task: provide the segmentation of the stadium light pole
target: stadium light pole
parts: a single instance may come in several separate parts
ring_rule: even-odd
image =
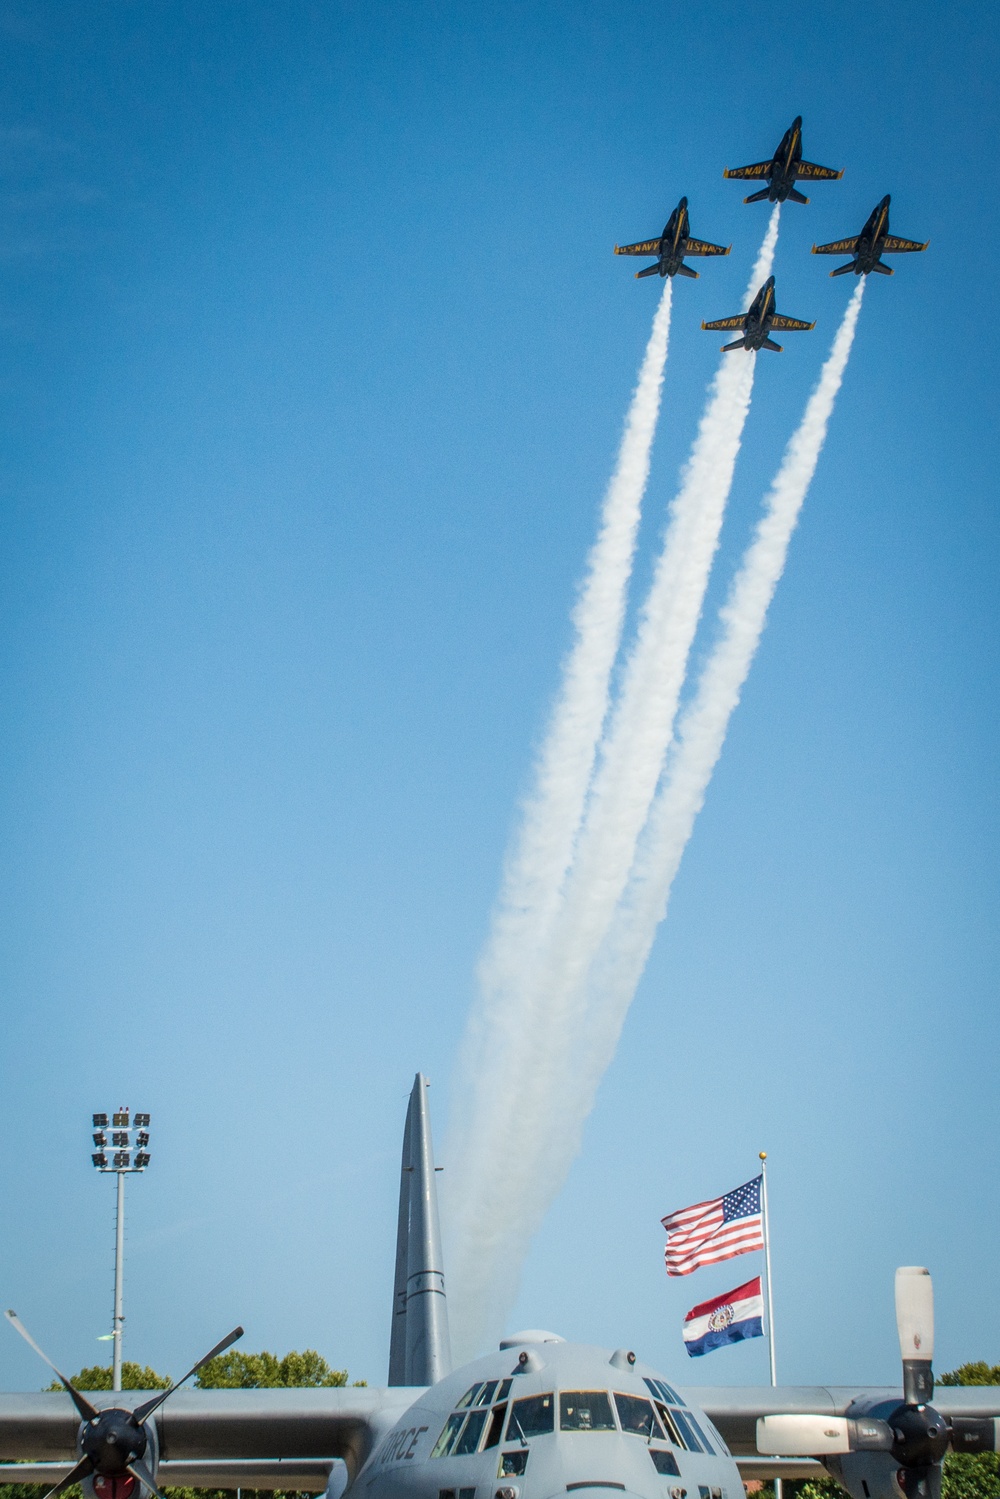
[[[103,1174],[113,1173],[117,1176],[115,1269],[114,1286],[112,1391],[121,1391],[122,1339],[123,1328],[124,1180],[126,1175],[144,1172],[151,1158],[148,1151],[150,1114],[138,1112],[130,1118],[128,1107],[124,1106],[112,1114],[110,1149],[108,1138],[109,1115],[105,1113],[95,1113],[92,1117],[94,1151],[91,1156],[94,1167]]]

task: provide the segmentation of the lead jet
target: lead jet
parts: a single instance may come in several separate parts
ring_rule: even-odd
[[[769,186],[743,199],[746,204],[767,199],[773,202],[783,202],[787,199],[804,204],[810,200],[795,188],[797,179],[816,180],[839,180],[843,175],[843,171],[820,166],[802,159],[802,117],[798,116],[785,134],[771,159],[735,169],[726,169],[723,177],[735,179],[767,179]]]
[[[889,276],[893,274],[893,268],[883,263],[879,256],[885,253],[919,252],[925,250],[929,242],[916,242],[888,234],[890,195],[886,194],[872,212],[859,235],[853,238],[845,238],[819,246],[813,245],[811,253],[836,255],[847,254],[853,257],[848,263],[831,271],[830,276],[837,276],[851,272],[857,275],[866,275],[874,271]]]
[[[742,337],[722,347],[722,352],[742,348],[752,352],[763,348],[780,353],[783,347],[768,337],[772,329],[783,331],[808,331],[814,328],[815,323],[794,319],[777,313],[775,309],[775,279],[772,274],[759,290],[745,314],[710,322],[701,322],[702,329],[712,331],[742,330]]]
[[[61,1391],[0,1394],[0,1483],[50,1483],[50,1499],[78,1479],[86,1499],[160,1499],[162,1485],[311,1492],[333,1499],[573,1499],[743,1499],[744,1479],[837,1477],[853,1499],[939,1499],[944,1453],[997,1449],[1000,1387],[958,1387],[939,1390],[932,1407],[933,1301],[928,1271],[912,1267],[896,1271],[896,1314],[903,1365],[901,1386],[680,1388],[630,1349],[571,1343],[540,1329],[512,1333],[493,1351],[463,1367],[452,1368],[426,1082],[418,1074],[408,1107],[402,1155],[388,1382],[383,1387],[80,1392],[60,1373]],[[241,1332],[237,1327],[207,1358],[229,1346]],[[341,1288],[334,1275],[321,1304]]]
[[[683,196],[670,216],[660,238],[623,246],[616,245],[614,253],[620,255],[654,255],[658,257],[656,263],[636,272],[636,280],[657,274],[662,278],[678,274],[697,279],[699,273],[683,263],[685,256],[704,256],[729,255],[731,248],[693,239],[689,233],[688,199]]]

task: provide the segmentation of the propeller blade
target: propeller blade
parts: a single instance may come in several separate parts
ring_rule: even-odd
[[[953,1452],[972,1452],[995,1451],[1000,1449],[1000,1421],[993,1417],[952,1417],[950,1423],[950,1442]]]
[[[903,1367],[904,1401],[909,1406],[925,1404],[932,1398],[934,1386],[932,1367],[934,1336],[933,1291],[931,1278],[927,1269],[922,1267],[899,1267],[895,1276],[896,1321]]]
[[[939,1463],[920,1468],[914,1467],[901,1467],[896,1474],[899,1486],[908,1499],[941,1499],[942,1485],[942,1469]]]
[[[175,1390],[213,1358],[225,1351],[244,1335],[244,1329],[239,1325],[207,1353],[178,1381],[149,1401],[135,1408],[132,1413],[135,1420],[142,1425],[148,1418]]]
[[[92,1420],[97,1418],[100,1412],[78,1392],[36,1343],[13,1310],[8,1309],[5,1313],[6,1318],[32,1348],[56,1375],[72,1398],[78,1412],[84,1420]],[[52,1494],[58,1493],[70,1481],[74,1480],[65,1480],[52,1490]]]
[[[146,1465],[141,1460],[135,1460],[128,1467],[128,1472],[134,1477],[153,1495],[153,1499],[165,1499],[156,1484],[152,1474]]]
[[[781,1414],[758,1418],[756,1433],[757,1450],[761,1455],[797,1457],[842,1454],[859,1451],[890,1451],[893,1444],[893,1431],[886,1422],[871,1417],[851,1418],[806,1414]]]
[[[71,1485],[88,1476],[93,1472],[93,1464],[90,1458],[84,1457],[62,1480],[45,1495],[45,1499],[52,1499]]]

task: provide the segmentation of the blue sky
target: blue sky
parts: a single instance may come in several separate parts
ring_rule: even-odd
[[[399,1146],[406,1095],[417,1067],[431,1075],[435,1128],[444,1137],[450,1075],[508,836],[569,638],[568,616],[656,300],[611,245],[655,233],[685,192],[695,234],[734,245],[732,255],[676,288],[672,344],[635,586],[640,594],[719,347],[698,323],[735,311],[767,217],[721,169],[765,156],[801,111],[807,156],[847,170],[784,214],[775,270],[781,309],[818,323],[761,366],[710,602],[717,603],[828,346],[848,292],[808,246],[855,231],[887,190],[895,232],[932,244],[869,288],[845,385],[761,648],[580,1158],[527,1264],[516,1321],[639,1352],[681,1381],[764,1381],[764,1346],[727,1349],[688,1369],[678,1329],[686,1308],[755,1272],[753,1258],[666,1284],[659,1216],[751,1176],[760,1147],[771,1153],[780,1376],[790,1381],[891,1380],[897,1367],[890,1280],[896,1263],[929,1263],[939,1298],[938,1367],[1000,1354],[995,1281],[997,848],[996,140],[998,43],[993,7],[914,3],[659,7],[595,3],[24,3],[0,7],[0,503],[2,1169],[4,1294],[63,1368],[97,1361],[110,1311],[113,1187],[89,1168],[89,1113],[124,1101],[153,1113],[153,1167],[129,1188],[126,1354],[175,1373],[238,1319],[251,1347],[315,1347],[355,1377],[385,1378]],[[0,1343],[0,1387],[35,1388],[45,1374],[12,1335]]]

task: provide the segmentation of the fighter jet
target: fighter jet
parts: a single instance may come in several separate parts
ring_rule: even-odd
[[[746,313],[732,317],[710,322],[701,322],[702,329],[712,331],[742,330],[741,338],[721,347],[723,352],[741,348],[754,352],[763,348],[777,352],[782,352],[782,346],[771,340],[768,335],[772,329],[784,331],[808,331],[814,328],[815,323],[798,320],[778,314],[775,309],[775,279],[772,274],[759,290]]]
[[[872,212],[859,235],[853,238],[846,238],[820,246],[813,245],[811,253],[836,255],[847,254],[854,257],[849,262],[831,271],[830,276],[838,276],[852,271],[857,275],[866,275],[874,271],[889,276],[894,273],[892,268],[881,261],[880,256],[885,253],[917,252],[925,250],[929,242],[916,242],[888,234],[890,197],[887,193]]]
[[[844,171],[824,167],[802,160],[802,117],[798,116],[785,134],[771,159],[735,169],[726,169],[723,177],[737,179],[768,179],[769,186],[745,198],[744,204],[768,199],[772,202],[783,202],[787,199],[804,204],[810,200],[796,189],[795,183],[798,179],[821,180],[840,180]]]
[[[426,1080],[417,1075],[407,1112],[402,1154],[388,1381],[381,1387],[80,1392],[60,1373],[62,1392],[0,1393],[0,1483],[49,1483],[51,1499],[79,1480],[85,1499],[161,1499],[161,1485],[310,1492],[334,1499],[581,1499],[617,1494],[617,1499],[737,1499],[748,1479],[837,1477],[853,1499],[930,1499],[939,1494],[944,1453],[995,1451],[1000,1437],[1000,1388],[962,1387],[940,1389],[932,1406],[933,1301],[926,1269],[905,1267],[896,1274],[896,1315],[902,1361],[902,1386],[680,1388],[633,1351],[563,1341],[557,1334],[534,1329],[514,1332],[473,1364],[452,1368]],[[332,1273],[322,1295],[348,1294]],[[238,1327],[205,1357],[224,1351],[240,1334]],[[7,1315],[16,1330],[41,1352],[17,1317]],[[722,1327],[733,1310],[727,1302],[715,1312]]]
[[[670,216],[660,238],[623,246],[615,245],[615,255],[657,255],[656,263],[636,272],[636,280],[656,274],[663,278],[679,274],[696,279],[699,273],[683,263],[685,256],[705,256],[728,255],[732,249],[689,237],[688,199],[683,196]]]

